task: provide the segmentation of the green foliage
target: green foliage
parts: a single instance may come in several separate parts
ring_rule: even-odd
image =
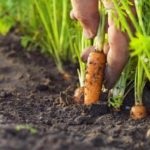
[[[81,28],[79,24],[77,24],[73,27],[75,27],[75,33],[71,40],[70,45],[71,49],[74,50],[75,56],[77,57],[77,61],[79,65],[79,68],[77,69],[79,81],[79,86],[82,87],[84,86],[85,74],[86,67],[85,63],[82,62],[81,58],[81,54],[84,49],[85,48],[91,45],[91,41],[88,40],[84,38],[83,34],[82,33]]]
[[[36,49],[32,47],[40,47],[42,53],[48,54],[53,57],[60,72],[64,72],[63,66],[63,62],[66,61],[76,62],[79,57],[75,51],[75,47],[79,44],[82,38],[80,35],[79,37],[76,35],[81,34],[81,27],[80,27],[70,19],[69,13],[71,9],[70,0],[65,0],[57,2],[56,0],[38,0],[40,1],[34,0],[1,0],[0,7],[0,34],[6,35],[12,27],[17,27],[17,29],[21,35],[21,43],[24,48],[28,49]]]
[[[131,10],[131,5],[132,5],[129,0],[125,0],[120,2],[121,6],[121,8],[118,4],[116,0],[113,0],[115,8],[118,14],[119,18],[120,19],[118,19],[123,29],[123,31],[125,31],[128,33],[130,40],[131,59],[134,59],[136,56],[137,62],[135,65],[136,67],[134,74],[135,74],[134,84],[135,86],[135,99],[136,103],[142,103],[142,96],[145,84],[147,79],[149,79],[150,81],[150,47],[148,43],[150,42],[150,19],[149,21],[150,15],[150,11],[149,13],[150,7],[150,0],[134,0],[137,17],[135,17],[135,15]],[[128,16],[132,25],[135,29],[135,34],[131,32],[130,26],[125,15],[123,15],[124,13]],[[128,66],[131,67],[133,66]]]
[[[15,23],[14,19],[10,16],[8,14],[9,8],[9,4],[7,3],[5,2],[7,1],[1,0],[0,7],[0,34],[4,35],[7,34],[7,33],[11,28],[14,24]]]
[[[68,0],[59,1],[59,3],[55,0],[48,0],[38,1],[34,0],[35,5],[36,7],[36,11],[39,16],[39,18],[41,25],[42,31],[40,43],[41,43],[41,46],[44,51],[44,52],[49,54],[53,57],[60,72],[64,72],[63,66],[62,62],[68,60],[72,62],[75,62],[77,57],[75,52],[75,45],[80,44],[78,43],[81,39],[81,36],[77,36],[80,31],[80,27],[75,25],[70,19],[69,12],[71,8],[70,3],[70,1]]]
[[[0,6],[1,18],[8,18],[8,17],[12,19],[16,22],[18,22],[23,23],[28,22],[29,17],[31,16],[31,11],[29,10],[32,10],[32,0],[1,0]],[[29,14],[30,11],[30,16]]]
[[[126,96],[130,91],[133,87],[133,83],[132,85],[134,78],[134,72],[135,72],[133,68],[134,67],[133,65],[135,64],[135,60],[130,59],[127,65],[124,69],[118,81],[114,87],[110,92],[109,94],[108,105],[118,110],[119,110]]]
[[[12,27],[17,27],[17,30],[21,33],[18,33],[22,35],[22,42],[24,47],[29,46],[29,43],[32,43],[33,45],[38,41],[37,38],[38,40],[39,30],[38,21],[34,10],[33,0],[1,0],[0,7],[0,34],[4,35],[8,33]],[[26,38],[23,37],[25,36]],[[27,39],[28,36],[28,41]],[[36,35],[37,37],[35,37]],[[24,40],[25,39],[27,40]],[[36,39],[36,42],[35,41]]]
[[[6,18],[1,18],[0,21],[0,34],[2,35],[6,35],[12,27],[12,25],[13,27],[15,23],[13,19],[8,17],[4,17]]]

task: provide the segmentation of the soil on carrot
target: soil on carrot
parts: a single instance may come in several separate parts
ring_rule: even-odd
[[[5,150],[78,150],[88,149],[93,150],[101,149],[104,150],[131,150],[135,149],[140,150],[149,150],[150,142],[150,116],[144,119],[137,121],[132,120],[129,116],[129,109],[133,103],[133,92],[130,93],[125,102],[121,112],[114,112],[109,109],[105,100],[106,96],[104,95],[103,101],[99,104],[89,106],[85,106],[73,103],[73,93],[77,83],[76,66],[66,63],[65,68],[72,76],[71,80],[67,81],[60,75],[55,66],[53,60],[36,52],[29,53],[21,48],[20,43],[20,38],[14,34],[10,34],[5,37],[0,37],[0,149]],[[146,105],[150,100],[150,88],[148,84],[145,88],[144,97]]]

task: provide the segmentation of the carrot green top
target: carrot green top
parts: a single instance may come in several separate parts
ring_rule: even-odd
[[[113,0],[102,0],[104,6],[106,10],[109,10],[114,9],[114,5],[112,1]],[[118,0],[118,4],[120,1],[121,0]]]

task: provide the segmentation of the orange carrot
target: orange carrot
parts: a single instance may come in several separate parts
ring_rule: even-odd
[[[145,118],[147,116],[147,112],[146,107],[142,104],[137,104],[133,106],[132,107],[130,111],[130,115],[132,119],[137,120]]]
[[[104,75],[104,70],[106,61],[106,57],[103,51],[95,51],[97,50],[90,52],[87,62],[87,67],[85,79],[84,97],[84,104],[89,105],[95,103],[99,100],[101,93],[102,84]]]

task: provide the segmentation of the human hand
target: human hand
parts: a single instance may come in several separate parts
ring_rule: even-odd
[[[105,44],[104,48],[104,52],[107,56],[107,62],[105,71],[104,84],[107,89],[111,89],[115,84],[119,78],[122,71],[128,60],[129,55],[128,48],[128,42],[129,44],[128,36],[124,33],[119,30],[115,25],[114,21],[110,12],[108,12],[108,25],[106,31],[107,29],[108,37],[108,44]],[[71,13],[71,17],[76,19],[80,22],[86,37],[88,38],[92,38],[96,35],[99,22],[98,5],[98,0],[71,0],[73,8],[72,12]],[[86,49],[85,50],[82,55],[83,62],[84,61],[86,61],[90,52],[95,48],[91,47]],[[113,7],[113,5],[110,1],[110,3],[104,1],[104,6],[107,8]]]
[[[99,19],[98,4],[98,0],[71,0],[72,6],[73,8],[70,14],[71,18],[73,19],[77,19],[80,23],[83,28],[83,32],[86,37],[89,38],[94,38],[96,35],[99,23]]]

